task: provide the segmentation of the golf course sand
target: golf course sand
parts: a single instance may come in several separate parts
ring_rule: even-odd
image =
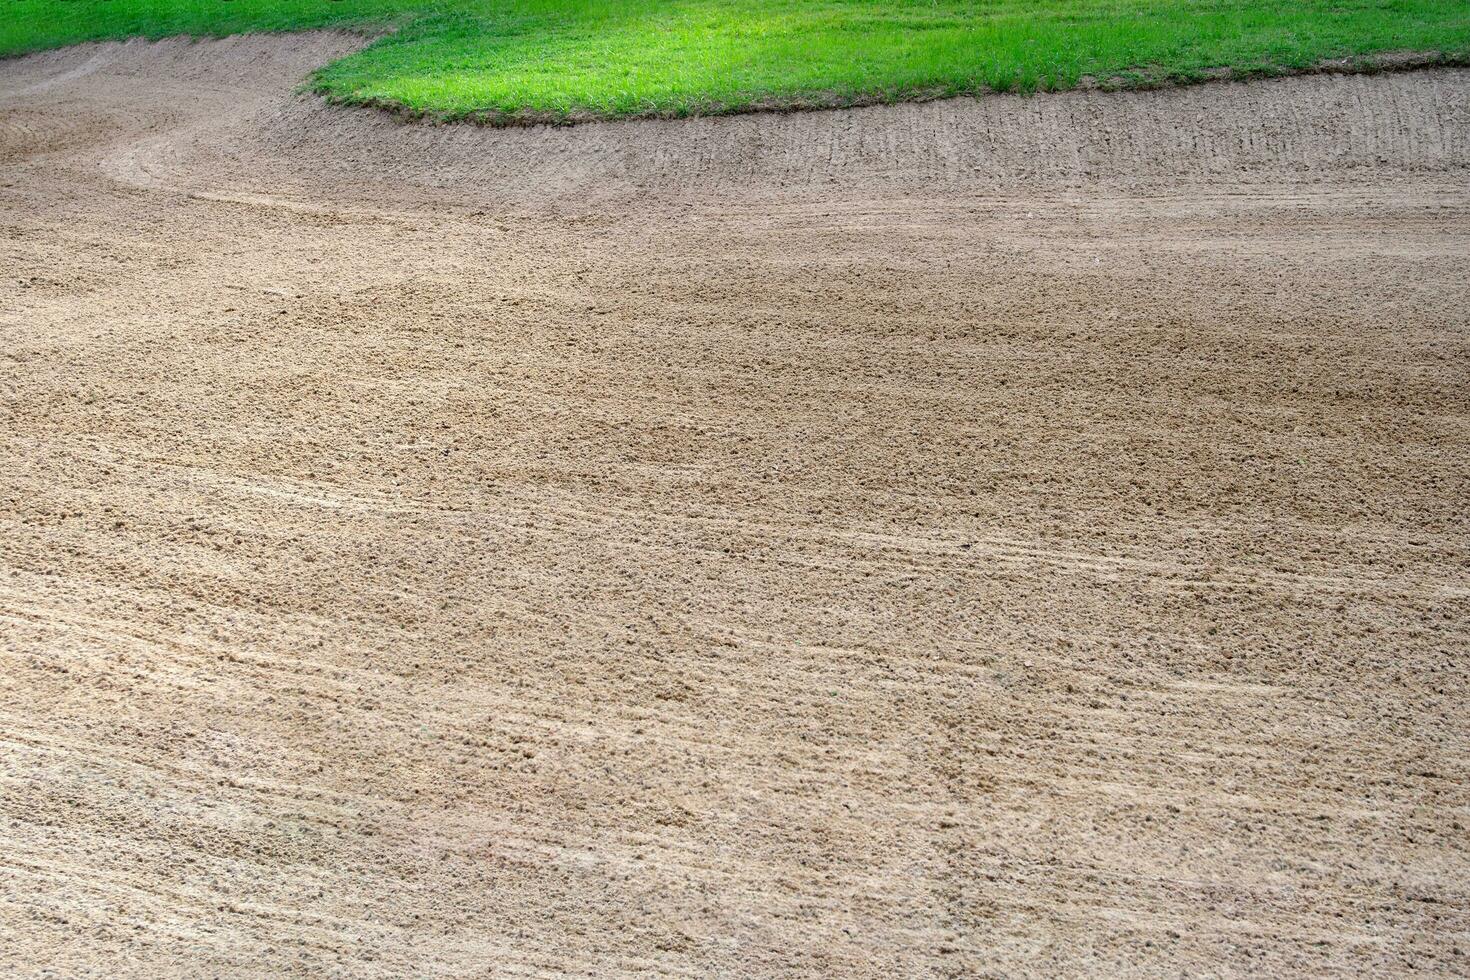
[[[511,129],[440,125],[327,106],[296,90],[308,72],[363,40],[311,35],[89,45],[0,63],[0,975],[27,977],[648,977],[1466,976],[1470,957],[1470,70],[1311,76],[1148,92],[1006,96],[827,112]]]

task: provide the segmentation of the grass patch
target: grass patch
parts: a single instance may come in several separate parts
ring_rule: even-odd
[[[392,31],[364,50],[320,69],[309,85],[336,102],[385,106],[447,118],[555,120],[732,112],[756,108],[846,104],[984,92],[1065,89],[1089,78],[1135,85],[1193,81],[1218,68],[1245,75],[1307,69],[1328,60],[1362,58],[1394,52],[1431,52],[1448,62],[1470,62],[1470,3],[1460,0],[716,0],[50,0],[0,0],[0,56],[84,41],[137,36],[208,35],[330,27]]]

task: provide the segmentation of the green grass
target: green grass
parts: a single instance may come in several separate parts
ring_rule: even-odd
[[[475,116],[493,121],[729,112],[762,107],[842,104],[968,93],[1069,88],[1088,77],[1121,86],[1193,81],[1220,67],[1246,75],[1305,69],[1327,60],[1401,52],[1434,52],[1448,62],[1470,62],[1470,3],[1465,0],[752,0],[136,0],[0,0],[0,56],[108,37],[202,35],[333,27],[393,32],[315,74],[309,85],[336,102],[390,106],[449,118]]]

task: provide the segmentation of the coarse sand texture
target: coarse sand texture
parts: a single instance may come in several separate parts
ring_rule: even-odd
[[[503,130],[404,123],[370,110],[336,110],[296,90],[309,71],[364,42],[323,34],[95,45],[0,62],[0,974],[19,977],[651,977],[1465,976],[1470,970],[1470,369],[1470,72],[1452,69],[1133,92],[987,98],[832,112]]]

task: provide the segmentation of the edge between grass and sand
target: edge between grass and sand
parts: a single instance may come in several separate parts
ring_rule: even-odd
[[[364,48],[316,70],[302,86],[334,104],[376,107],[409,118],[506,125],[831,108],[1007,92],[1025,93],[1083,88],[1133,89],[1312,72],[1356,72],[1470,64],[1470,5],[1434,0],[1308,0],[1284,5],[1266,0],[822,0],[603,0],[188,0],[9,0],[15,18],[0,27],[0,57],[87,41],[236,34],[330,28],[365,35]]]

